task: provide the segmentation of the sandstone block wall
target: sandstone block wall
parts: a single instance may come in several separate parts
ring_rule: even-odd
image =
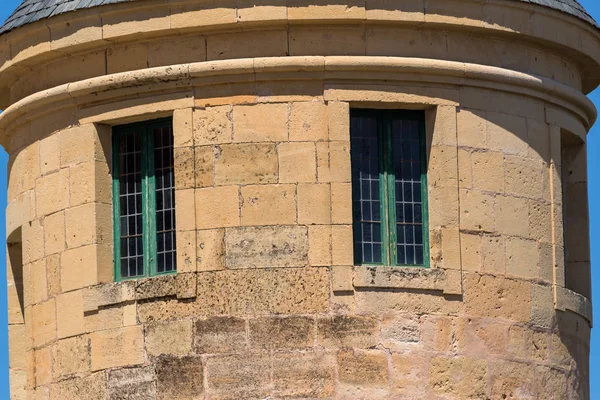
[[[554,275],[563,256],[562,220],[553,218],[552,209],[561,205],[560,167],[559,129],[545,121],[543,104],[530,104],[530,110],[511,115],[475,106],[438,105],[427,112],[431,269],[353,267],[349,124],[350,103],[317,97],[303,101],[234,104],[182,109],[174,111],[178,275],[112,284],[111,180],[106,161],[110,129],[91,124],[60,131],[22,150],[11,166],[11,176],[26,175],[18,168],[38,169],[38,178],[28,183],[11,180],[11,197],[48,198],[32,207],[32,221],[22,225],[25,325],[11,326],[11,339],[25,343],[11,346],[16,365],[25,369],[29,394],[50,399],[182,398],[238,399],[243,398],[433,398],[450,394],[456,398],[519,396],[559,400],[574,392],[585,399],[589,324],[578,315],[554,311]],[[54,167],[41,155],[50,153],[57,159]],[[21,347],[30,363],[16,361]],[[88,154],[69,154],[85,145]]]
[[[4,35],[4,64],[0,68],[0,102],[15,103],[0,116],[1,140],[10,154],[8,226],[11,387],[14,399],[369,399],[588,399],[590,318],[589,285],[576,278],[590,273],[586,210],[580,200],[585,198],[585,134],[596,115],[580,91],[593,86],[598,33],[553,11],[530,14],[539,8],[504,2],[429,1],[427,6],[392,11],[385,1],[311,7],[301,1],[249,5],[244,2],[169,2],[150,2],[132,18],[129,5],[108,6],[66,21],[58,18]],[[426,115],[431,269],[368,267],[353,264],[349,114],[352,108],[421,109]],[[175,275],[113,283],[111,148],[111,126],[165,117],[173,119],[178,271]],[[454,7],[468,4],[480,13],[457,17]],[[577,36],[549,34],[561,28]]]

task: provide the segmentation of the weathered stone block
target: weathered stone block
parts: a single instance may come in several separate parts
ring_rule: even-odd
[[[331,267],[331,276],[332,288],[333,292],[354,291],[353,278],[353,266],[341,266],[337,265]]]
[[[419,398],[426,398],[429,389],[427,376],[428,377],[430,366],[429,364],[430,360],[421,352],[416,351],[411,353],[392,354],[392,377],[393,393],[402,396],[415,395]]]
[[[178,147],[173,149],[173,155],[175,182],[175,190],[195,188],[195,177],[196,173],[195,168],[195,152],[193,147]],[[202,185],[206,187],[211,185]]]
[[[348,141],[350,136],[350,107],[348,102],[338,102],[334,101],[332,102],[328,102],[327,106],[328,116],[328,120],[329,140],[337,140]]]
[[[57,332],[58,338],[64,338],[79,335],[85,332],[83,300],[83,292],[80,290],[71,292],[60,295],[56,298],[57,316]]]
[[[527,119],[513,115],[491,112],[487,112],[487,142],[490,149],[496,151],[502,152],[506,154],[526,156],[528,152],[527,133]]]
[[[456,340],[456,335],[453,320],[452,318],[443,316],[424,316],[420,317],[421,335],[420,339],[425,349],[433,351],[444,352],[452,350]]]
[[[99,372],[83,378],[75,378],[58,382],[52,384],[51,391],[51,400],[74,399],[104,400],[108,397],[107,382],[106,376],[104,372]]]
[[[70,172],[69,181],[69,196],[70,206],[72,207],[91,202],[98,202],[107,204],[111,204],[112,192],[112,178],[109,169],[109,164],[105,161],[99,161],[95,162],[88,162],[79,164],[69,167]]]
[[[39,145],[40,173],[43,175],[58,170],[60,167],[60,135],[51,135],[40,140]]]
[[[29,269],[30,267],[29,280],[31,285],[32,303],[35,304],[40,303],[44,301],[48,298],[47,288],[46,259],[40,259],[30,264]]]
[[[44,241],[44,228],[43,221],[39,220],[36,220],[26,223],[22,227],[22,260],[23,264],[30,263],[44,257],[44,247],[42,244]]]
[[[214,172],[213,168],[215,147],[211,146],[199,146],[195,148],[194,153],[195,160],[194,162],[195,166],[188,172],[195,174],[195,187],[209,187],[214,185]]]
[[[60,153],[61,167],[67,167],[84,162],[88,162],[96,160],[104,161],[101,154],[98,137],[98,132],[93,124],[87,124],[67,129],[60,132]]]
[[[430,376],[430,383],[435,393],[447,395],[449,394],[454,395],[472,397],[483,397],[486,393],[486,372],[487,364],[485,360],[478,360],[462,357],[451,357],[442,356],[431,359]]]
[[[462,147],[477,148],[486,148],[487,125],[486,120],[486,115],[485,111],[462,109],[460,109],[457,115],[458,145]]]
[[[113,307],[111,308],[105,308],[84,314],[85,328],[88,333],[123,327],[123,308],[119,307]]]
[[[52,381],[52,347],[48,346],[47,347],[41,348],[34,351],[35,380],[36,385],[40,386],[48,384]]]
[[[197,267],[198,271],[206,271],[223,269],[225,265],[225,229],[214,229],[210,230],[200,230],[196,231],[197,237],[196,241],[197,245],[196,253],[197,259]]]
[[[480,276],[476,274],[467,274],[464,281],[465,289],[464,301],[466,313],[476,316],[482,316],[492,318],[504,318],[522,322],[529,321],[530,317],[530,284],[526,282],[521,281],[490,276]]]
[[[434,187],[444,187],[442,186],[456,187],[458,178],[457,167],[457,152],[456,147],[450,146],[434,146],[429,152],[429,159],[428,163],[429,167],[427,174],[428,184]]]
[[[112,214],[112,208],[109,204],[90,203],[75,207],[70,208],[65,211],[65,222],[66,242],[68,248],[76,248],[97,243],[106,244],[111,244],[113,239]]]
[[[240,191],[242,199],[241,214],[241,219],[242,225],[288,225],[296,223],[296,189],[295,185],[287,184],[285,185],[264,185],[248,186],[242,187]]]
[[[331,223],[331,188],[329,184],[323,184],[299,184],[297,189],[298,213],[298,224],[327,224]]]
[[[500,356],[506,354],[507,350],[507,330],[508,326],[500,321],[488,321],[481,319],[469,319],[459,319],[456,336],[458,337],[458,348],[461,353],[470,357],[479,358],[484,358],[490,356]]]
[[[446,298],[434,292],[426,293],[421,293],[417,291],[410,291],[406,292],[398,291],[355,291],[356,312],[361,313],[382,313],[390,311],[424,314],[435,313],[446,314],[457,313],[462,306],[462,302],[452,298]]]
[[[65,248],[66,241],[65,236],[65,217],[63,212],[59,212],[45,218],[44,221],[44,242],[46,255],[56,254],[62,252]]]
[[[287,55],[287,31],[284,29],[272,29],[267,31],[263,30],[259,31],[240,31],[211,35],[207,35],[207,60],[227,60],[239,58],[268,57],[279,57]]]
[[[549,353],[549,335],[545,332],[536,331],[528,327],[517,325],[511,325],[508,330],[508,353],[514,357],[519,359],[544,361],[548,359]]]
[[[195,197],[196,191],[191,189],[187,189],[185,190],[179,190],[175,191],[175,202],[176,206],[175,210],[176,224],[177,231],[191,231],[196,229],[196,199]]]
[[[473,235],[464,233],[460,233],[461,255],[462,269],[470,271],[478,271],[481,269],[482,259],[482,254],[481,235]]]
[[[528,209],[529,213],[528,217],[530,234],[531,238],[546,243],[551,243],[552,239],[552,219],[551,204],[545,202],[530,200]]]
[[[365,351],[342,351],[338,353],[338,358],[339,378],[341,384],[346,384],[370,386],[380,386],[387,387],[388,383],[388,361],[385,352],[378,350],[369,350]]]
[[[299,226],[270,226],[265,227],[231,228],[226,230],[226,254],[225,259],[227,268],[286,267],[295,267],[308,265],[308,245],[307,228]]]
[[[537,241],[513,237],[506,238],[506,272],[511,275],[525,278],[534,279],[538,279],[540,274],[539,265],[539,253]]]
[[[316,141],[328,139],[328,120],[327,107],[324,103],[318,102],[295,102],[291,105],[289,129],[289,137],[290,141]]]
[[[505,238],[498,235],[484,235],[482,238],[482,254],[483,258],[482,271],[499,274],[503,274],[506,272],[505,253]]]
[[[373,318],[358,315],[352,316],[353,315],[343,316],[338,316],[317,319],[317,330],[318,344],[326,348],[369,348],[377,345],[379,338],[379,324],[377,320]]]
[[[206,44],[204,36],[194,35],[187,35],[185,36],[179,36],[176,41],[167,39],[159,42],[153,42],[148,45],[148,66],[152,67],[173,65],[204,61],[206,60]]]
[[[350,150],[350,143],[343,141],[331,141],[329,144],[329,170],[331,182],[351,182]]]
[[[473,152],[471,156],[472,165],[473,187],[480,190],[489,192],[502,193],[504,192],[504,154],[500,152]]]
[[[490,393],[492,398],[507,398],[505,399],[524,397],[535,397],[535,369],[528,364],[509,361],[503,361],[499,360],[489,364]]]
[[[176,251],[177,261],[176,259],[177,270],[179,273],[194,272],[197,270],[197,242],[196,244],[197,236],[196,231],[178,231],[176,234]]]
[[[180,400],[199,399],[203,397],[204,390],[203,385],[203,364],[201,358],[192,356],[179,358],[175,357],[168,357],[162,356],[156,362],[156,376],[157,400]]]
[[[108,389],[110,400],[144,400],[156,398],[156,381],[154,366],[125,369],[113,370],[108,373]]]
[[[497,226],[498,232],[507,235],[524,237],[525,238],[529,237],[530,228],[528,222],[528,203],[526,199],[509,196],[497,196],[496,199],[497,204],[496,204],[499,216],[497,219]]]
[[[218,185],[239,184],[275,183],[277,180],[277,170],[278,166],[276,145],[267,143],[262,144],[250,143],[245,143],[241,144],[220,145],[215,156],[215,182]]]
[[[421,333],[418,319],[414,316],[407,314],[387,313],[381,322],[380,335],[380,343],[387,348],[395,350],[405,349],[410,346],[419,342]]]
[[[206,229],[219,228],[231,226],[238,226],[240,222],[238,188],[237,186],[227,186],[225,187],[220,187],[199,189],[195,191],[196,225],[196,229]]]
[[[134,326],[108,330],[92,333],[90,336],[91,360],[91,370],[96,371],[109,368],[138,365],[144,363],[144,347],[143,330],[141,326]]]
[[[63,292],[74,290],[102,282],[107,282],[112,280],[112,247],[101,245],[91,245],[65,251],[61,256],[61,287]],[[85,274],[81,273],[82,266],[88,266]]]
[[[243,398],[264,398],[268,397],[270,393],[271,377],[271,362],[268,356],[261,354],[249,354],[240,355],[230,355],[208,358],[206,362],[207,384],[206,392],[211,399],[228,400],[235,400]]]
[[[544,174],[548,174],[548,170],[544,168],[541,161],[514,156],[505,156],[505,185],[506,193],[508,194],[536,199],[540,199],[542,197]]]
[[[255,105],[238,105],[233,107],[234,135],[234,141],[239,142],[283,141],[288,141],[288,104],[257,104]]]
[[[184,108],[180,109],[173,110],[173,125],[174,147],[185,147],[194,146],[193,125],[193,112],[192,108]]]
[[[496,217],[494,196],[474,190],[463,190],[460,190],[461,229],[476,230],[491,232],[495,232],[495,223]]]
[[[207,319],[198,319],[195,324],[194,349],[196,353],[203,354],[227,353],[242,352],[247,349],[246,321],[244,319],[232,317],[210,317]]]
[[[53,375],[57,378],[62,378],[70,376],[74,374],[83,373],[89,371],[90,366],[89,343],[87,336],[79,336],[73,338],[61,340],[53,347]]]
[[[308,235],[309,241],[308,256],[309,264],[313,266],[327,266],[331,265],[331,225],[325,225],[321,226],[315,225],[308,226]]]
[[[343,55],[365,55],[365,34],[364,29],[357,29],[356,27],[342,26],[337,26],[330,24],[324,27],[316,26],[312,27],[300,25],[291,27],[289,35],[289,51],[291,56],[306,56],[316,54],[328,56]],[[311,5],[304,10],[342,7],[342,5],[328,6],[320,7]],[[290,12],[292,9],[288,3],[288,18],[291,19]],[[346,14],[340,11],[338,17]]]
[[[32,322],[33,344],[34,347],[39,347],[56,339],[56,303],[54,299],[51,299],[43,303],[33,305],[32,310]],[[29,324],[27,320],[25,324]]]
[[[24,324],[18,324],[12,325],[11,323],[8,327],[9,365],[10,369],[26,369],[27,367],[26,351],[28,346],[26,328]]]
[[[273,396],[282,397],[296,397],[322,399],[333,396],[335,388],[335,376],[334,372],[336,360],[334,355],[325,353],[311,352],[305,352],[301,353],[281,353],[276,355],[273,360]]]
[[[282,318],[270,317],[251,319],[249,323],[249,339],[251,348],[264,349],[299,349],[312,347],[314,343],[314,319],[307,317],[298,317],[292,316]]]
[[[332,265],[353,265],[354,258],[353,251],[353,246],[352,225],[337,225],[331,227],[331,237],[332,259]]]
[[[303,314],[326,312],[329,308],[329,281],[327,268],[287,268],[231,270],[201,273],[198,277],[198,293],[202,293],[202,301],[194,303],[183,303],[167,300],[160,303],[142,303],[138,305],[138,314],[140,321],[158,321],[189,316],[240,315],[269,314],[267,313],[286,314],[296,313]],[[301,291],[294,288],[303,287]]]
[[[147,326],[145,330],[146,351],[149,356],[159,356],[163,355],[176,356],[184,356],[190,354],[192,343],[192,320],[179,320],[166,323],[156,323]]]
[[[314,143],[310,142],[287,142],[279,144],[277,149],[279,160],[279,183],[285,183],[308,182],[316,182],[316,148]]]
[[[352,224],[352,185],[348,183],[331,183],[331,222],[334,224]]]

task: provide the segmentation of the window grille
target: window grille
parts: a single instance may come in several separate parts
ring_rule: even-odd
[[[115,127],[113,131],[113,195],[115,250],[115,280],[127,279],[171,273],[176,271],[174,173],[172,120],[160,120],[143,123]]]
[[[418,111],[351,110],[351,150],[355,264],[365,265],[429,266],[429,255],[427,217],[427,192],[424,112]]]

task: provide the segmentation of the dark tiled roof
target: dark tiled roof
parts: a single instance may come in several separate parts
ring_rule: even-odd
[[[71,11],[109,4],[141,0],[23,0],[23,2],[6,21],[0,29],[0,34],[30,23],[46,18]],[[599,26],[595,21],[576,0],[515,0],[544,6],[559,10],[582,19],[597,27]]]

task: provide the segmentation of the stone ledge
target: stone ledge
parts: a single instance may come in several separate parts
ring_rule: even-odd
[[[462,295],[462,279],[460,270],[453,270],[435,269],[412,267],[378,267],[354,266],[353,282],[354,288],[394,288],[424,290],[439,291],[451,295]]]
[[[458,62],[400,57],[368,57],[360,56],[328,57],[317,56],[313,57],[288,57],[272,58],[268,63],[262,58],[216,61],[159,67],[93,78],[44,90],[24,98],[8,107],[0,117],[0,137],[6,146],[6,128],[27,113],[32,120],[53,112],[60,107],[82,106],[93,98],[96,105],[99,100],[126,109],[120,119],[141,112],[132,105],[144,104],[151,100],[154,105],[157,94],[165,104],[146,112],[167,112],[169,108],[185,108],[190,100],[190,87],[222,84],[224,79],[237,82],[260,82],[273,79],[270,70],[279,74],[282,68],[288,69],[286,79],[297,80],[306,75],[305,67],[309,65],[312,79],[316,72],[326,84],[324,98],[328,101],[364,101],[366,93],[383,93],[394,82],[400,82],[406,79],[407,75],[420,74],[422,82],[463,85],[467,87],[489,88],[526,95],[546,101],[576,114],[589,126],[595,121],[597,115],[592,103],[581,93],[551,80],[501,68]],[[415,98],[414,94],[399,97],[393,94],[375,97],[377,101],[407,102],[413,104],[440,104],[426,95]],[[88,122],[117,122],[101,112],[103,105],[85,109],[78,119]],[[348,81],[370,83],[366,87],[362,85],[346,86],[346,90],[337,90],[333,80],[352,71],[360,73],[347,77]],[[114,103],[117,100],[130,95],[132,90],[145,93],[135,102]]]
[[[84,289],[83,299],[84,303],[84,312],[93,312],[104,307],[108,307],[131,301],[142,300],[165,297],[175,297],[178,299],[190,299],[196,297],[197,283],[196,274],[184,273],[153,277],[121,282],[116,282],[92,286]]]
[[[571,311],[581,316],[587,320],[592,328],[593,322],[592,304],[590,300],[584,296],[580,294],[563,287],[556,286],[556,294],[555,309],[561,311]]]

